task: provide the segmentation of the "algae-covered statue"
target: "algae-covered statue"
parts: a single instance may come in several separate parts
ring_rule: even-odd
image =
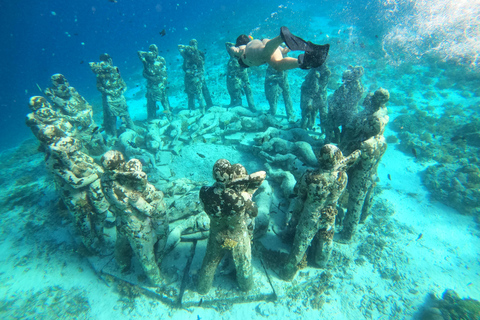
[[[132,252],[136,256],[152,285],[161,285],[162,279],[159,264],[162,257],[168,230],[168,222],[165,205],[163,201],[163,193],[147,182],[147,176],[142,170],[142,163],[136,159],[125,162],[123,154],[118,151],[112,150],[104,154],[101,160],[105,171],[102,181],[103,190],[117,217],[117,238],[115,248],[115,258],[122,272],[127,272],[131,266]]]
[[[52,101],[54,109],[73,125],[77,132],[75,137],[81,140],[83,145],[88,151],[90,155],[97,156],[102,154],[106,151],[104,140],[98,129],[93,119],[93,113],[92,106],[78,92],[75,88],[71,86],[63,74],[55,74],[51,76],[52,87],[45,89],[46,96]]]
[[[336,146],[328,144],[323,146],[317,154],[319,169],[312,171],[307,171],[295,187],[295,201],[292,205],[293,210],[291,219],[288,226],[295,234],[293,245],[286,264],[282,270],[280,276],[287,281],[293,279],[308,248],[312,243],[315,263],[320,267],[325,267],[329,259],[333,246],[333,240],[337,202],[347,185],[348,178],[346,172],[347,168],[353,164],[360,157],[360,152],[356,151],[347,157],[343,156],[342,152]]]
[[[155,44],[149,45],[149,51],[138,51],[138,58],[142,61],[144,69],[143,70],[143,75],[147,82],[147,91],[146,95],[147,101],[147,120],[156,119],[157,101],[161,103],[165,113],[167,114],[167,117],[171,117],[169,100],[167,94],[168,79],[167,78],[166,62],[164,58],[158,55],[158,48]]]
[[[66,134],[72,135],[76,135],[76,130],[74,126],[61,114],[55,111],[50,103],[44,97],[40,96],[32,96],[29,100],[29,107],[32,112],[27,115],[26,120],[26,124],[31,130],[37,139],[39,139],[41,143],[42,141],[39,136],[41,130],[48,126],[53,126],[57,128]],[[43,142],[41,146],[46,147]]]
[[[47,153],[48,156],[46,161],[47,167],[54,176],[56,187],[66,207],[73,216],[76,230],[78,232],[83,243],[87,249],[95,253],[105,254],[108,249],[109,244],[104,237],[104,223],[107,218],[112,219],[113,215],[109,211],[110,206],[103,195],[100,181],[103,171],[101,167],[95,163],[91,157],[80,151],[80,147],[76,139],[69,137],[62,137],[61,131],[50,126],[48,126],[41,131],[41,136],[44,141],[50,144]]]
[[[45,90],[45,94],[52,102],[56,109],[64,115],[69,117],[69,121],[79,127],[84,131],[93,124],[95,126],[93,122],[92,115],[93,114],[92,107],[78,92],[75,88],[70,85],[64,75],[60,74],[55,74],[51,76],[52,87],[50,87]]]
[[[183,69],[185,73],[184,84],[188,99],[188,107],[191,111],[195,109],[195,100],[199,105],[200,112],[205,112],[205,108],[210,108],[213,104],[205,79],[205,53],[198,49],[198,43],[196,39],[190,40],[189,45],[178,45],[178,49],[184,60],[183,65]]]
[[[282,94],[285,106],[287,120],[293,121],[295,117],[294,115],[293,106],[292,100],[290,94],[290,89],[288,81],[288,71],[277,71],[272,67],[268,65],[266,72],[264,87],[265,89],[265,94],[270,107],[269,111],[271,115],[276,115],[277,109],[278,99],[281,93]]]
[[[312,129],[315,125],[317,114],[320,118],[320,127],[322,128],[322,132],[325,133],[328,113],[327,96],[327,86],[331,73],[326,63],[321,66],[310,70],[301,86],[301,103],[300,105],[302,117],[301,124],[301,128],[306,129]]]
[[[375,183],[379,163],[387,148],[387,144],[383,134],[389,119],[385,105],[389,99],[389,94],[387,90],[380,88],[373,94],[369,94],[364,101],[364,111],[357,114],[350,124],[346,126],[345,130],[342,134],[342,143],[339,147],[345,152],[350,152],[355,149],[361,150],[362,154],[359,160],[354,166],[349,169],[348,174],[350,178],[347,189],[348,193],[348,198],[347,211],[343,223],[343,228],[340,241],[347,242],[351,240],[356,231],[358,224],[364,222],[368,215],[373,202]]]
[[[345,70],[342,76],[342,85],[335,91],[333,95],[328,98],[328,117],[325,124],[326,126],[326,138],[327,142],[340,143],[340,127],[344,127],[349,124],[353,117],[358,111],[358,104],[364,92],[364,88],[361,79],[364,73],[363,67],[359,66],[354,67],[350,66]]]
[[[97,63],[93,62],[89,63],[91,70],[96,74],[97,84],[97,89],[102,93],[103,109],[104,123],[103,123],[106,133],[111,136],[116,136],[117,134],[116,122],[118,117],[120,118],[127,128],[136,129],[128,112],[128,108],[124,94],[127,88],[126,84],[120,74],[119,68],[113,65],[111,57],[105,53],[100,56],[101,61]]]
[[[230,107],[241,106],[242,104],[242,94],[245,94],[248,106],[251,111],[256,111],[253,95],[249,80],[248,69],[243,68],[239,63],[237,58],[231,53],[230,47],[237,45],[228,41],[225,45],[228,52],[230,56],[227,66],[226,79],[227,89],[230,96]]]
[[[204,208],[210,219],[210,231],[206,253],[199,275],[197,289],[200,294],[206,294],[210,290],[217,267],[224,255],[231,252],[236,270],[237,283],[242,291],[247,291],[253,288],[253,273],[251,261],[251,239],[253,235],[254,220],[258,212],[256,205],[252,200],[252,196],[266,178],[266,172],[260,171],[249,175],[244,167],[239,164],[231,164],[227,159],[220,159],[214,164],[213,175],[216,182],[213,186],[203,186],[200,191],[200,199]]]

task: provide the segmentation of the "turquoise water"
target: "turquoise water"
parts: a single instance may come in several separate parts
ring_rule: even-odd
[[[480,76],[478,68],[480,4],[475,1],[321,1],[248,3],[237,1],[174,2],[105,0],[68,3],[59,1],[0,3],[2,29],[0,107],[2,111],[0,150],[1,225],[0,314],[3,319],[107,319],[117,318],[228,319],[244,318],[435,319],[428,312],[450,319],[479,319],[478,304],[460,298],[480,299],[480,229],[480,171],[478,162],[480,143]],[[45,155],[24,121],[30,98],[51,86],[50,75],[60,72],[93,107],[93,120],[102,128],[102,100],[88,62],[98,62],[101,53],[109,53],[128,87],[125,95],[130,114],[137,127],[136,134],[117,141],[100,131],[108,146],[142,162],[150,183],[165,193],[164,201],[171,218],[170,232],[186,216],[203,212],[198,199],[199,188],[214,183],[211,173],[215,162],[222,157],[243,165],[249,173],[267,170],[266,181],[253,197],[259,208],[252,261],[256,288],[246,295],[238,289],[233,266],[227,259],[220,264],[210,294],[199,296],[196,286],[207,243],[205,234],[193,242],[187,230],[176,247],[163,258],[160,268],[166,280],[159,288],[151,287],[136,258],[129,273],[120,273],[111,251],[104,255],[92,254],[83,245],[45,159]],[[388,147],[372,180],[376,190],[370,215],[349,244],[339,239],[342,226],[338,216],[332,254],[326,268],[318,268],[309,256],[292,282],[280,279],[283,258],[290,252],[292,241],[281,236],[289,207],[295,198],[292,188],[306,170],[316,168],[303,153],[290,152],[296,157],[285,164],[268,158],[289,153],[279,149],[261,150],[267,126],[251,130],[236,124],[261,119],[270,110],[265,94],[265,66],[248,68],[257,113],[231,111],[226,82],[228,56],[224,45],[243,33],[259,39],[275,37],[283,24],[300,37],[318,44],[331,44],[327,64],[331,74],[325,91],[330,98],[342,84],[342,73],[350,66],[363,66],[361,107],[366,94],[383,87],[389,91],[388,122],[384,134]],[[159,135],[165,146],[153,148],[147,117],[146,84],[136,51],[145,50],[154,42],[167,64],[168,90],[173,120],[179,122]],[[187,97],[184,91],[183,59],[176,46],[187,43],[195,37],[206,58],[205,77],[214,105],[205,115],[187,111]],[[295,119],[287,121],[282,97],[273,123],[286,143],[306,142],[315,152],[324,143],[318,116],[314,127],[299,134],[301,86],[308,71],[296,69],[287,71]],[[178,147],[169,144],[181,128]],[[443,296],[447,288],[455,291],[459,297]],[[347,207],[348,198],[339,200],[339,209]],[[158,117],[166,122],[168,114],[159,112]],[[127,141],[135,140],[135,146],[129,149]],[[93,155],[98,164],[101,155]]]

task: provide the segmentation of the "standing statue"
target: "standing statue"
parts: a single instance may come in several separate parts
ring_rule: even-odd
[[[148,52],[142,51],[138,51],[138,55],[143,64],[143,75],[147,82],[147,91],[146,95],[147,101],[147,120],[152,120],[156,118],[157,102],[158,100],[162,104],[164,111],[167,115],[167,117],[171,117],[169,100],[166,92],[168,84],[167,78],[166,63],[165,59],[161,56],[158,55],[158,48],[155,44],[151,44]]]
[[[278,99],[281,93],[283,96],[286,112],[287,120],[292,121],[295,119],[292,100],[290,94],[290,90],[288,82],[287,73],[289,71],[277,71],[272,66],[268,66],[266,71],[265,84],[265,94],[267,99],[270,106],[269,114],[276,115]]]
[[[347,157],[343,156],[342,152],[336,146],[328,144],[323,146],[317,154],[319,169],[306,172],[294,188],[296,197],[292,206],[293,210],[292,217],[288,225],[291,230],[295,230],[295,235],[291,251],[284,267],[279,275],[286,280],[292,280],[297,272],[307,250],[313,240],[314,254],[314,260],[318,266],[325,267],[329,259],[333,246],[333,240],[337,202],[347,185],[348,178],[345,171],[359,158],[360,152],[356,151]]]
[[[320,117],[320,127],[322,128],[322,132],[325,133],[325,128],[327,120],[328,111],[327,96],[327,85],[331,73],[326,63],[321,66],[310,70],[301,86],[301,104],[300,106],[302,115],[301,128],[306,129],[311,129],[314,127],[317,115],[318,113]]]
[[[61,130],[53,130],[52,126],[48,126],[41,131],[40,136],[44,139],[46,143],[50,142],[46,163],[49,170],[54,176],[56,187],[65,205],[73,216],[75,228],[87,249],[95,253],[99,253],[104,254],[107,249],[108,244],[104,236],[104,224],[107,217],[112,218],[113,216],[109,211],[110,206],[103,195],[100,181],[103,171],[101,167],[95,163],[91,157],[79,150],[80,147],[75,139],[71,137],[62,137]]]
[[[231,98],[229,107],[242,106],[242,94],[245,94],[248,106],[251,111],[256,111],[253,95],[249,79],[248,70],[240,65],[237,58],[231,53],[230,47],[235,46],[235,44],[228,41],[225,45],[228,52],[230,56],[227,67],[226,78],[227,89]]]
[[[95,156],[102,155],[105,151],[105,145],[104,140],[93,119],[93,113],[92,106],[78,92],[75,88],[71,86],[63,74],[55,74],[51,76],[52,87],[46,89],[44,94],[51,100],[55,110],[59,113],[73,125],[75,126],[77,133],[75,137],[81,140],[83,146],[87,149],[89,154]]]
[[[206,108],[210,108],[213,104],[210,93],[206,84],[205,77],[205,71],[204,67],[205,63],[205,54],[198,49],[198,44],[197,40],[193,39],[189,41],[189,45],[178,45],[178,49],[184,60],[183,65],[183,69],[185,73],[184,84],[185,82],[185,91],[188,97],[188,107],[191,111],[195,109],[195,100],[199,105],[201,112],[204,113]]]
[[[199,275],[197,289],[200,294],[206,294],[211,288],[216,270],[224,255],[231,252],[236,270],[237,281],[241,290],[246,291],[252,289],[254,283],[251,259],[251,242],[254,226],[254,220],[258,213],[258,209],[252,200],[252,196],[266,178],[266,172],[260,171],[249,175],[244,167],[239,164],[231,164],[227,159],[220,159],[214,164],[213,175],[216,182],[212,187],[203,186],[200,191],[200,199],[205,211],[210,219],[210,230],[206,252]]]
[[[136,159],[125,162],[123,154],[118,151],[112,150],[104,154],[101,160],[105,173],[102,179],[103,190],[117,217],[117,237],[115,249],[115,258],[122,272],[128,271],[131,266],[132,252],[137,257],[147,277],[153,285],[161,285],[162,279],[159,264],[162,258],[168,231],[168,219],[162,193],[147,181],[147,176],[142,170],[142,163]]]
[[[114,66],[111,57],[105,53],[100,56],[101,62],[97,63],[93,62],[89,63],[91,70],[96,74],[97,84],[97,89],[102,93],[104,123],[103,124],[106,134],[116,137],[117,135],[117,126],[116,128],[117,117],[119,117],[126,126],[134,131],[135,127],[128,111],[128,108],[124,94],[127,88],[125,83],[120,74],[118,67]]]
[[[386,126],[389,120],[388,111],[385,105],[389,99],[389,92],[381,87],[373,94],[369,93],[364,101],[364,111],[357,114],[342,134],[343,143],[339,146],[344,150],[360,149],[362,154],[359,160],[348,172],[350,179],[347,187],[348,195],[347,211],[342,223],[343,227],[340,241],[345,242],[350,242],[356,232],[359,223],[363,223],[368,216],[371,207],[373,203],[374,191],[376,183],[378,165],[387,148],[387,144],[383,135]]]
[[[342,85],[335,91],[333,95],[328,98],[328,118],[326,122],[326,140],[337,144],[341,142],[340,133],[340,127],[343,128],[348,125],[358,111],[358,104],[364,92],[364,88],[361,79],[364,73],[364,68],[360,66],[353,67],[349,66],[347,70],[345,70],[342,76]]]

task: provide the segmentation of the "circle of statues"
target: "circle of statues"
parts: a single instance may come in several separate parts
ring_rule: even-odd
[[[389,120],[386,105],[389,99],[389,92],[382,88],[365,96],[362,109],[358,104],[365,93],[361,80],[365,70],[361,67],[350,67],[344,72],[341,86],[328,97],[327,86],[331,73],[326,63],[309,69],[302,84],[300,101],[301,119],[296,123],[286,70],[280,70],[271,64],[265,71],[265,92],[270,110],[262,113],[254,101],[248,70],[231,49],[236,43],[225,43],[229,57],[225,74],[230,103],[225,107],[215,106],[208,88],[205,67],[205,53],[199,49],[197,40],[193,39],[188,45],[179,45],[178,49],[183,59],[184,83],[188,106],[175,113],[169,101],[166,62],[155,45],[150,45],[148,51],[138,51],[146,83],[147,125],[137,126],[129,115],[125,92],[128,87],[108,54],[102,54],[99,62],[91,62],[90,67],[96,77],[103,104],[103,123],[101,129],[94,120],[92,107],[60,73],[51,76],[52,86],[44,91],[46,97],[36,96],[30,98],[26,122],[40,143],[40,150],[46,154],[46,164],[53,177],[59,196],[70,213],[76,234],[83,245],[94,255],[113,255],[120,272],[130,272],[133,258],[137,259],[152,286],[160,286],[166,282],[161,267],[163,258],[180,242],[188,238],[208,239],[202,265],[198,273],[197,290],[201,295],[209,292],[220,261],[226,256],[233,261],[239,290],[248,291],[255,287],[255,272],[252,262],[252,243],[266,233],[271,220],[269,216],[272,193],[271,183],[279,185],[282,195],[289,203],[281,238],[288,243],[290,250],[285,263],[278,272],[280,278],[290,282],[295,276],[307,254],[318,268],[327,268],[335,242],[348,243],[354,238],[360,224],[367,219],[374,200],[377,168],[387,146],[383,134]],[[250,145],[243,147],[263,161],[265,170],[249,174],[243,165],[230,163],[227,159],[219,159],[213,165],[214,184],[210,186],[187,179],[175,179],[165,170],[184,145],[194,142],[207,143],[224,143],[220,136],[239,132],[256,133]],[[277,102],[281,92],[284,100],[288,125],[283,125],[276,116]],[[166,202],[174,193],[186,195],[184,208],[180,202],[167,208]],[[323,138],[312,130],[318,120]],[[340,206],[339,199],[346,194],[349,199]],[[246,97],[248,109],[242,107],[242,95]],[[158,114],[157,102],[163,106],[163,112]],[[281,46],[284,58],[290,50]],[[336,216],[340,209],[342,220]]]

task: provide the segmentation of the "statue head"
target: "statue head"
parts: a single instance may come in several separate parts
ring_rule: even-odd
[[[123,155],[120,151],[114,150],[109,150],[103,155],[101,159],[101,163],[104,169],[108,170],[112,170],[119,169],[125,162],[124,156]]]
[[[63,90],[69,87],[69,83],[63,74],[58,74],[58,73],[51,76],[51,81],[54,87],[56,87],[62,90]]]
[[[320,150],[315,152],[316,157],[320,167],[320,169],[327,170],[331,170],[335,168],[344,158],[343,154],[339,148],[334,145],[330,144],[325,144]]]
[[[50,107],[49,104],[45,98],[41,96],[32,96],[29,100],[29,107],[32,111],[36,111],[41,108],[46,107]]]

